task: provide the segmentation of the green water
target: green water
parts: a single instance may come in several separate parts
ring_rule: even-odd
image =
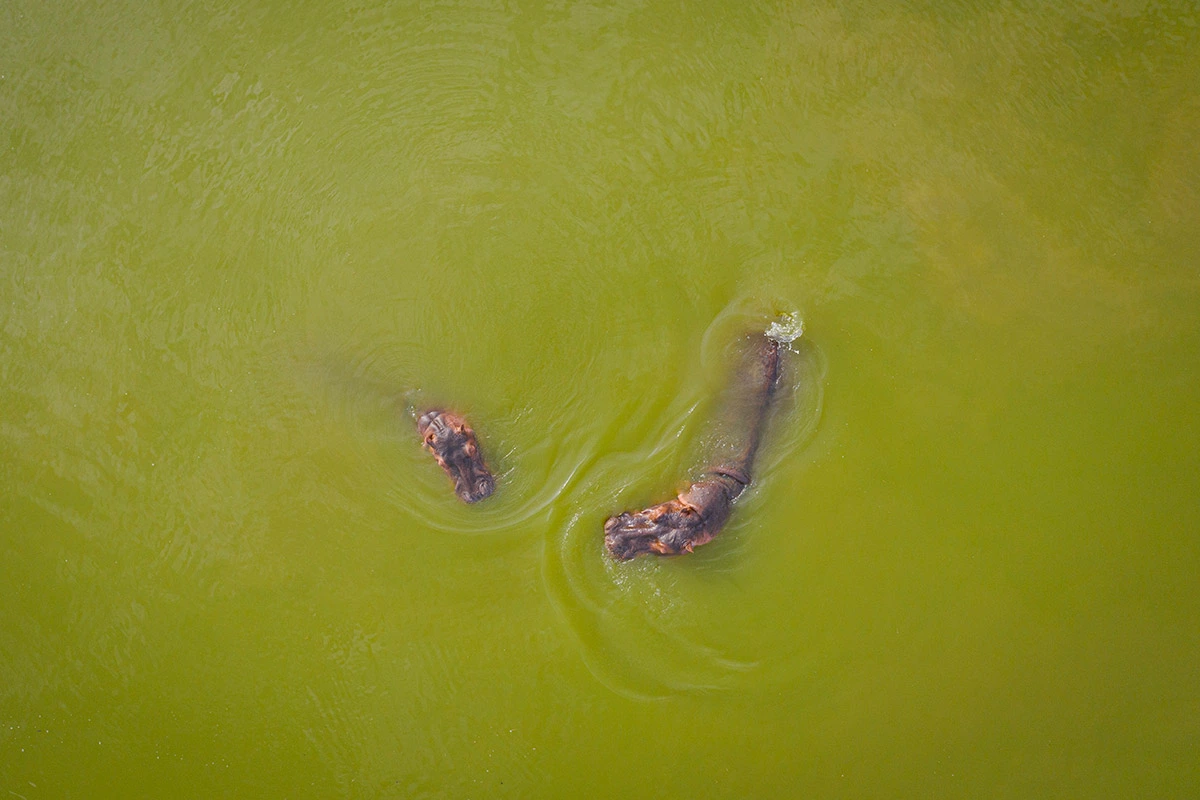
[[[168,797],[1184,797],[1200,795],[1200,325],[1200,12],[1187,0],[1054,3],[310,3],[11,2],[0,10],[0,798]],[[800,311],[807,331],[788,358],[785,390],[768,429],[759,478],[723,536],[688,558],[614,564],[601,549],[606,515],[668,498],[699,467],[731,337],[781,311]],[[445,404],[468,414],[501,481],[493,499],[464,507],[417,440],[406,404]]]

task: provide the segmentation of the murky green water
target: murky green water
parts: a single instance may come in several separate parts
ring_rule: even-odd
[[[1182,797],[1200,795],[1200,402],[1200,13],[1191,2],[967,3],[335,3],[16,3],[0,9],[0,797]],[[697,466],[731,335],[787,309],[802,312],[808,331],[789,358],[785,396],[771,422],[760,478],[723,536],[688,559],[613,564],[601,550],[606,515],[668,497]],[[417,440],[406,402],[448,404],[469,414],[502,481],[496,496],[476,507],[462,506]]]

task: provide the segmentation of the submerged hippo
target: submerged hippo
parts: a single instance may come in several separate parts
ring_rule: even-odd
[[[779,343],[760,334],[747,338],[740,365],[725,396],[717,431],[721,438],[712,464],[698,479],[674,499],[641,511],[623,513],[609,517],[604,525],[606,547],[615,559],[628,560],[643,554],[672,555],[687,553],[715,538],[729,518],[732,501],[750,484],[752,467],[766,414],[777,382],[779,363]]]
[[[495,480],[484,462],[474,431],[461,416],[444,410],[429,410],[420,415],[417,422],[418,431],[423,440],[423,446],[433,454],[438,463],[454,483],[455,491],[459,498],[467,503],[474,503],[490,496],[495,488]]]

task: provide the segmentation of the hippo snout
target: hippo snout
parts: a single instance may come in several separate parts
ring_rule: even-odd
[[[490,474],[478,475],[473,484],[464,483],[456,488],[456,493],[465,503],[475,503],[488,497],[495,491],[495,480]]]

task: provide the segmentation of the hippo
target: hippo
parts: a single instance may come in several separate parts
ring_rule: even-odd
[[[462,501],[471,504],[491,496],[495,488],[495,480],[484,462],[474,431],[460,415],[440,409],[431,409],[419,415],[417,422],[418,431],[423,440],[423,447],[431,452],[439,464],[454,483],[455,492]]]
[[[688,553],[715,538],[727,522],[733,502],[751,482],[751,472],[767,412],[777,383],[779,368],[779,342],[758,333],[745,338],[739,366],[723,400],[722,411],[715,428],[719,441],[709,467],[685,490],[674,499],[639,511],[622,513],[609,517],[604,524],[605,546],[613,558],[623,562],[644,554],[675,555]]]

